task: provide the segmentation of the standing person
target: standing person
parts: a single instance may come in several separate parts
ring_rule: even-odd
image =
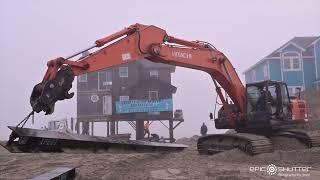
[[[148,135],[148,139],[150,137],[150,133],[149,128],[150,125],[148,120],[147,123],[144,124],[144,137],[147,133]]]
[[[208,130],[206,125],[205,124],[204,122],[201,127],[201,131],[200,131],[202,136],[205,136],[206,135]]]

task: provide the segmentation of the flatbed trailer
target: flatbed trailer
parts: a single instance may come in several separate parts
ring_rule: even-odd
[[[9,151],[13,153],[25,153],[48,152],[64,152],[68,150],[85,150],[91,152],[97,152],[101,150],[116,152],[130,151],[139,152],[169,152],[180,151],[189,146],[181,144],[169,143],[164,143],[152,142],[137,140],[120,140],[115,138],[83,135],[76,134],[60,131],[39,130],[39,129],[24,128],[8,126],[8,128],[12,130],[9,141],[0,143],[0,145],[7,149]]]

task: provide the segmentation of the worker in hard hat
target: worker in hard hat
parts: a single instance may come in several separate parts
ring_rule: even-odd
[[[144,125],[144,137],[147,133],[148,135],[148,139],[150,137],[150,133],[149,128],[150,124],[148,120]]]

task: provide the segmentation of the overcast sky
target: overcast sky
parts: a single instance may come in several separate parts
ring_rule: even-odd
[[[209,0],[205,1],[171,0],[152,1],[148,0],[140,1],[129,0],[105,1],[62,0],[48,1],[36,1],[0,0],[0,59],[1,65],[0,78],[1,82],[0,97],[0,139],[7,139],[9,132],[6,126],[15,125],[25,117],[31,110],[29,99],[33,86],[41,80],[45,72],[47,61],[60,56],[65,57],[76,51],[93,44],[95,40],[120,30],[134,23],[150,24],[158,26],[166,30],[168,34],[188,40],[204,40],[212,43],[230,59],[241,77],[244,70],[295,36],[320,36],[320,0],[267,0],[263,1],[255,0],[230,1],[232,0],[217,1]],[[179,88],[174,96],[174,107],[184,109],[185,122],[175,132],[176,137],[189,136],[199,133],[199,129],[202,122],[206,122],[210,133],[215,133],[214,123],[208,120],[208,113],[213,111],[215,96],[213,84],[208,74],[198,71],[178,67],[172,78],[172,84]],[[47,124],[47,120],[75,116],[76,110],[76,98],[56,103],[56,111],[52,116],[36,115],[36,126],[28,123],[27,127],[40,127]],[[156,125],[151,127],[151,131],[167,136],[164,128]],[[98,135],[104,135],[104,123],[99,123],[98,127],[99,131]],[[120,132],[126,132],[130,129],[128,125],[123,124]]]

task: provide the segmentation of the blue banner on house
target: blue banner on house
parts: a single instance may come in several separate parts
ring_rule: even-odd
[[[120,114],[125,113],[145,112],[155,112],[172,111],[173,109],[173,103],[172,99],[164,99],[160,100],[137,100],[121,101],[117,101],[116,104],[116,113]]]

